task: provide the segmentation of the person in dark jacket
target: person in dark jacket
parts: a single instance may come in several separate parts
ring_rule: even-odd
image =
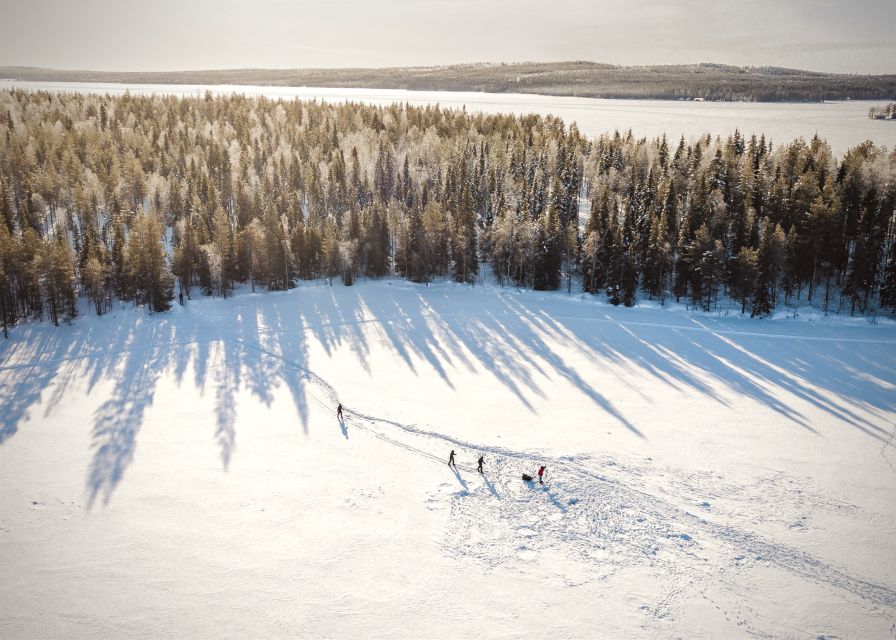
[[[540,466],[537,473],[539,482],[543,484],[543,476],[546,469],[546,466],[542,465],[543,466]]]
[[[340,421],[343,420],[343,406],[339,402],[337,409],[337,417]]]
[[[455,451],[452,449],[449,456],[448,466],[450,467],[452,466],[456,469],[457,467],[455,461]]]
[[[484,474],[483,468],[484,460],[484,456],[481,455],[478,460],[478,471],[480,474]]]

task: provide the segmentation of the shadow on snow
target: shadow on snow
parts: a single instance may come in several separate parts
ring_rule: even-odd
[[[595,424],[601,414],[621,423],[636,437],[647,438],[641,428],[631,423],[587,375],[566,362],[555,346],[578,350],[591,360],[611,365],[622,382],[641,393],[628,379],[629,375],[647,376],[684,393],[702,394],[727,407],[723,392],[749,397],[771,408],[789,421],[811,431],[807,417],[794,408],[796,398],[873,437],[884,440],[884,429],[858,414],[856,406],[878,417],[893,409],[892,387],[896,378],[892,358],[873,358],[877,352],[831,341],[820,347],[794,336],[786,349],[780,337],[746,336],[694,322],[700,327],[627,322],[625,312],[612,316],[599,307],[575,307],[579,315],[564,315],[570,308],[562,297],[517,296],[510,290],[487,290],[479,295],[451,295],[450,286],[428,288],[402,283],[349,287],[305,286],[294,292],[242,295],[226,300],[205,299],[163,315],[147,316],[133,309],[57,328],[35,323],[15,330],[10,341],[0,341],[0,446],[37,412],[51,413],[75,380],[86,381],[88,394],[99,384],[112,384],[111,392],[95,411],[91,433],[93,456],[87,475],[88,502],[108,501],[134,458],[138,436],[162,375],[169,370],[181,386],[190,370],[197,392],[214,394],[215,440],[226,471],[237,446],[238,394],[245,390],[266,406],[271,405],[275,388],[287,388],[303,431],[309,429],[309,384],[308,340],[317,341],[327,353],[347,345],[365,371],[371,371],[369,339],[383,339],[416,376],[435,375],[451,390],[453,373],[484,371],[507,389],[531,413],[537,412],[531,400],[545,397],[541,381],[559,378],[583,394],[595,406]]]

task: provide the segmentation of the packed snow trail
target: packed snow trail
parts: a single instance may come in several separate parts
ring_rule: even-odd
[[[598,571],[644,562],[661,566],[672,574],[679,573],[682,561],[693,569],[693,561],[714,554],[715,570],[723,575],[763,563],[823,585],[850,593],[887,610],[896,619],[896,589],[859,579],[796,549],[739,528],[716,523],[630,485],[631,474],[617,463],[612,463],[622,479],[613,479],[592,470],[594,462],[582,456],[547,457],[537,452],[523,452],[465,441],[451,436],[367,414],[348,405],[323,378],[304,367],[258,345],[237,338],[240,345],[284,362],[315,388],[307,394],[321,409],[335,417],[337,404],[342,403],[347,426],[365,431],[381,440],[444,466],[448,457],[433,452],[436,444],[442,452],[456,446],[473,458],[475,453],[488,454],[488,470],[482,480],[488,491],[469,501],[471,492],[466,488],[453,497],[451,523],[445,547],[455,555],[472,557],[487,566],[505,563],[526,551],[554,547],[599,567]],[[528,486],[520,480],[520,474],[537,466],[535,462],[546,463],[552,478],[544,485]],[[476,531],[481,525],[504,533],[484,535]],[[479,476],[473,465],[460,463],[457,468]],[[512,532],[522,531],[527,543],[518,545]],[[415,444],[388,434],[386,430],[397,430]],[[676,601],[685,591],[682,587],[670,601]],[[668,610],[669,601],[659,608]]]
[[[894,458],[896,458],[896,425],[895,423],[892,432],[888,440],[881,446],[881,456],[893,472],[896,474],[896,463],[894,463]]]

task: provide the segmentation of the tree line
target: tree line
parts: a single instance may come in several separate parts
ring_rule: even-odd
[[[423,67],[401,67],[370,69],[243,69],[153,72],[118,72],[46,69],[31,67],[0,67],[0,77],[20,80],[154,84],[261,85],[300,87],[335,87],[446,91],[475,91],[603,98],[644,99],[667,99],[729,101],[793,102],[835,100],[890,100],[896,97],[896,74],[881,75],[824,73],[776,67],[735,66],[709,63],[674,65],[621,66],[587,61],[486,63]]]
[[[441,276],[472,284],[485,265],[501,283],[542,290],[580,288],[618,304],[633,305],[639,297],[684,299],[709,310],[726,294],[741,302],[742,311],[764,316],[778,305],[805,298],[827,310],[863,313],[882,307],[896,309],[896,154],[865,142],[836,159],[823,139],[797,140],[780,146],[735,132],[725,139],[649,140],[618,132],[589,140],[555,117],[487,115],[434,106],[335,104],[242,97],[99,96],[9,91],[0,93],[0,113],[6,113],[0,140],[0,312],[4,328],[26,319],[64,320],[75,316],[82,296],[101,315],[119,298],[164,312],[177,292],[229,296],[237,283],[272,290],[288,289],[300,279],[382,277],[393,273],[419,283]]]

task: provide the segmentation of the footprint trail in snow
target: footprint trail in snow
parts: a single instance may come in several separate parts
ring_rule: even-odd
[[[346,425],[444,466],[446,450],[454,448],[467,459],[486,454],[488,472],[482,478],[472,466],[460,464],[460,491],[454,481],[432,489],[450,503],[450,518],[442,546],[446,554],[492,568],[525,563],[540,553],[561,553],[573,561],[591,566],[593,579],[600,580],[629,567],[646,567],[668,583],[664,595],[655,603],[644,605],[644,610],[658,618],[673,617],[683,599],[705,594],[709,584],[735,585],[734,576],[758,567],[769,567],[826,588],[852,601],[859,598],[867,607],[896,620],[896,588],[863,580],[793,547],[768,538],[742,526],[728,524],[711,517],[710,502],[702,501],[687,509],[639,487],[642,471],[613,461],[599,461],[583,456],[546,457],[536,452],[524,452],[467,442],[444,434],[366,414],[344,405]],[[259,345],[240,341],[243,346],[291,367],[309,384],[308,398],[334,415],[338,397],[333,387],[313,372]],[[545,485],[521,481],[522,472],[532,473],[536,461],[547,464],[549,479]],[[704,478],[703,487],[719,486],[717,478]],[[801,527],[807,515],[796,518]],[[827,507],[820,498],[816,506]]]

